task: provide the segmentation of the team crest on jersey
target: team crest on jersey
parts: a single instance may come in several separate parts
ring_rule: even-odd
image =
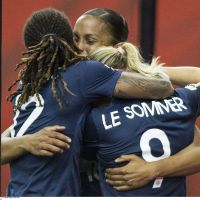
[[[196,84],[190,84],[184,87],[192,91],[197,90],[197,87],[200,87],[200,83]]]

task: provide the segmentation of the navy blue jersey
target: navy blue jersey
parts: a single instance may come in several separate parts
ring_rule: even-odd
[[[63,103],[63,108],[61,109],[58,104],[52,93],[51,86],[52,81],[50,80],[44,86],[39,95],[40,99],[39,102],[36,96],[30,97],[29,101],[22,106],[20,110],[15,113],[14,122],[14,128],[11,129],[11,137],[19,137],[25,134],[32,134],[47,126],[54,125],[59,125],[67,127],[65,132],[63,133],[72,138],[72,141],[70,149],[61,154],[57,154],[51,157],[40,157],[29,154],[23,156],[11,163],[11,173],[10,182],[8,188],[8,196],[80,196],[80,190],[79,164],[80,148],[80,144],[82,140],[81,129],[80,125],[90,107],[89,103],[97,99],[104,97],[112,97],[116,83],[119,78],[121,73],[103,65],[101,63],[93,61],[82,61],[70,66],[67,70],[61,73],[62,77],[73,94],[73,95],[65,91],[60,80],[58,82],[56,90]],[[18,95],[15,100],[15,104],[19,97]]]
[[[119,165],[113,161],[121,155],[131,154],[135,154],[140,157],[149,162],[156,161],[171,156],[187,146],[193,141],[195,120],[200,114],[200,88],[190,86],[185,88],[176,89],[173,95],[169,98],[162,100],[113,100],[109,105],[97,107],[92,109],[86,120],[84,139],[85,146],[84,148],[85,157],[88,159],[92,159],[97,158],[99,164],[100,182],[102,193],[105,196],[185,196],[186,191],[185,182],[185,177],[181,177],[159,178],[152,181],[144,187],[130,191],[122,192],[116,190],[110,186],[105,181],[105,169],[124,165],[125,163]]]
[[[85,170],[81,172],[81,183],[82,189],[81,196],[88,197],[97,197],[102,196],[99,182],[99,178],[97,166],[97,162],[95,161],[93,161],[93,162],[89,164]]]

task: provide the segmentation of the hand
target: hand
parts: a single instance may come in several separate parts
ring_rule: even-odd
[[[106,169],[106,174],[105,174],[107,178],[106,182],[113,186],[116,190],[123,191],[125,191],[135,189],[143,186],[150,182],[150,181],[156,177],[154,173],[155,171],[152,164],[144,161],[144,160],[134,155],[124,155],[115,160],[115,162],[119,163],[124,162],[129,162],[128,164],[122,167],[121,167]]]
[[[46,127],[35,133],[30,135],[22,136],[25,137],[26,137],[24,147],[26,151],[34,155],[39,156],[51,156],[55,154],[56,153],[61,153],[65,150],[70,148],[70,146],[71,145],[67,144],[71,142],[71,139],[63,134],[58,132],[66,129],[64,128],[66,127],[54,125],[56,126],[52,126]]]

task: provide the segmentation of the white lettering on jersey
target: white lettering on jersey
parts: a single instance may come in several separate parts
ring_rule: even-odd
[[[114,127],[121,125],[121,122],[116,120],[120,119],[119,114],[118,116],[119,112],[117,111],[113,111],[115,112],[111,112],[111,116],[113,128]]]
[[[196,84],[190,84],[186,86],[185,87],[185,88],[190,90],[193,91],[197,90],[197,87],[200,86],[200,83]]]
[[[26,110],[26,108],[30,103],[35,102],[35,108],[30,114],[28,118],[24,122],[19,130],[16,135],[16,137],[24,135],[24,134],[34,121],[39,117],[42,112],[44,108],[44,100],[42,96],[39,94],[38,93],[41,103],[43,106],[40,106],[39,102],[37,98],[36,94],[33,96],[29,97],[29,100],[21,106],[21,111],[25,110]],[[14,122],[12,126],[10,127],[11,137],[15,137],[15,129],[14,129],[17,124],[17,119],[20,114],[20,111],[18,110],[17,110],[14,118]],[[17,105],[17,103],[21,94],[16,97],[15,105]]]
[[[130,106],[125,106],[123,109],[126,114],[126,117],[130,119],[132,119],[136,116],[141,117],[147,117],[152,116],[159,115],[171,112],[180,112],[184,110],[187,110],[187,108],[184,104],[183,100],[181,98],[177,97],[173,97],[170,99],[166,99],[162,102],[158,101],[152,101],[151,104],[147,104],[146,102],[143,102],[138,105],[139,104],[133,104]]]
[[[108,126],[105,118],[105,115],[103,113],[102,118],[102,120],[105,130],[107,130],[113,127],[112,126],[111,124],[109,125]]]
[[[111,122],[112,123],[108,125],[107,121],[106,123],[106,118],[104,114],[102,114],[102,120],[105,130],[107,130],[114,127],[121,125],[121,122],[119,121],[120,119],[119,112],[117,111],[113,111],[112,113],[111,111],[109,118],[110,116]]]
[[[154,116],[156,112],[159,116],[160,113],[159,108],[157,103],[159,102],[153,101],[152,100],[152,105],[150,108],[149,105],[143,102],[144,103],[141,103],[142,106],[144,110],[146,118],[147,117],[149,117],[149,112],[150,114],[150,115]]]
[[[123,113],[119,113],[119,111],[112,111],[108,114],[102,114],[102,120],[105,130],[121,125],[120,119],[120,115],[125,114],[125,117],[129,119],[133,119],[136,117],[141,117],[139,118],[154,116],[159,115],[163,115],[167,113],[173,112],[177,113],[188,109],[184,104],[183,100],[179,97],[173,97],[169,99],[165,99],[162,101],[151,101],[150,105],[145,102],[142,102],[137,104],[133,104],[128,106],[123,107]],[[108,124],[108,120],[110,123],[112,124]],[[107,120],[105,119],[108,118]]]
[[[135,115],[139,117],[143,117],[144,115],[144,111],[142,107],[136,104],[133,104],[131,107],[132,111]]]
[[[159,129],[149,129],[148,131],[144,132],[142,136],[140,141],[140,145],[142,152],[142,157],[148,162],[157,161],[165,158],[170,156],[171,154],[170,144],[167,136],[164,131],[163,131]],[[151,153],[150,141],[153,139],[157,139],[162,143],[164,154],[158,157],[153,156]]]
[[[142,156],[147,162],[151,162],[160,160],[165,158],[170,157],[171,153],[170,142],[165,132],[162,130],[155,128],[145,131],[142,135],[140,141],[140,147],[142,152]],[[157,139],[161,142],[163,149],[163,154],[160,156],[156,156],[152,155],[151,149],[150,142],[152,139]],[[160,177],[156,178],[153,184],[152,188],[160,188],[162,184],[163,180],[163,177]]]

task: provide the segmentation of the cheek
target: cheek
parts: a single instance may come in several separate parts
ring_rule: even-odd
[[[102,44],[104,43],[97,43],[93,45],[88,45],[87,50],[86,50],[88,54],[92,53],[96,50],[101,47],[102,47],[106,46]]]
[[[88,46],[88,48],[86,50],[87,54],[89,55],[97,49],[97,46]]]

